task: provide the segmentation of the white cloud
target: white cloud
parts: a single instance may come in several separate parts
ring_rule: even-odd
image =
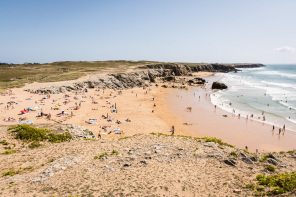
[[[281,46],[283,47],[276,48],[272,51],[276,52],[295,52],[296,50],[295,48],[286,46]]]

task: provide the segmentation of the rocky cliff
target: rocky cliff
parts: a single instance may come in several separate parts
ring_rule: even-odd
[[[256,66],[253,64],[245,64],[234,66],[235,65],[215,64],[206,64],[192,65],[169,63],[162,64],[153,64],[140,67],[137,71],[133,72],[123,73],[116,73],[105,75],[95,78],[81,82],[73,82],[72,84],[47,87],[36,89],[28,89],[25,91],[36,91],[45,93],[64,92],[74,90],[81,90],[85,88],[105,88],[114,89],[123,88],[123,89],[136,87],[147,86],[150,82],[154,83],[157,79],[161,78],[163,82],[164,81],[169,81],[174,80],[174,76],[191,76],[193,72],[207,71],[208,72],[231,72],[238,71],[235,67],[243,68],[241,66],[247,67],[259,67],[259,64]]]

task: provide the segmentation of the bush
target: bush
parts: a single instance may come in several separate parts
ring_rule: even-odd
[[[16,125],[18,126],[10,127],[8,130],[15,134],[15,138],[18,139],[22,140],[26,142],[29,141],[33,141],[29,146],[29,148],[35,148],[40,146],[42,145],[38,142],[48,140],[49,142],[56,143],[64,142],[72,139],[72,135],[68,132],[67,132],[60,134],[55,134],[50,132],[50,130],[46,129],[42,129],[33,127],[29,125]]]
[[[46,129],[44,129],[36,128],[29,125],[20,124],[22,125],[13,126],[15,127],[10,127],[8,130],[15,134],[15,138],[18,139],[25,141],[43,141],[47,139],[48,139],[47,134],[50,131]]]
[[[271,172],[275,172],[275,167],[270,165],[266,166],[265,165],[265,169]]]
[[[231,153],[230,151],[230,155],[235,156],[233,157],[237,157],[237,156],[236,152],[232,151]]]
[[[256,180],[258,181],[258,185],[269,187],[271,188],[271,191],[266,194],[272,195],[281,194],[288,192],[293,191],[296,189],[296,172],[285,172],[278,174],[269,176],[261,175],[262,174],[257,175]]]
[[[23,171],[20,169],[17,171],[16,171],[12,168],[8,171],[3,173],[3,176],[15,176],[13,175],[18,174]]]
[[[68,132],[65,132],[67,133],[59,134],[49,133],[48,136],[49,139],[48,140],[53,143],[58,143],[68,141],[72,139],[72,135]]]
[[[40,142],[35,141],[31,143],[28,147],[32,149],[35,148],[42,146],[40,143]]]
[[[6,140],[2,140],[1,142],[0,140],[0,144],[4,145],[8,145],[9,144]]]

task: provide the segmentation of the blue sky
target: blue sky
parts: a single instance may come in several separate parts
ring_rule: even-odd
[[[33,62],[72,61],[115,60],[146,60],[182,62],[237,63],[241,62],[264,63],[296,63],[296,0],[290,0],[163,0],[46,0],[0,0],[0,62],[16,63]]]

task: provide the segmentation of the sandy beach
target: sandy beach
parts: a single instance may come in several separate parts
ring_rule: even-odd
[[[24,91],[27,87],[12,90],[12,95],[1,96],[1,125],[15,125],[22,121],[18,118],[24,118],[24,123],[29,124],[33,122],[33,125],[40,124],[70,124],[82,126],[90,130],[96,135],[100,133],[103,138],[108,138],[129,136],[137,134],[144,134],[155,132],[170,134],[170,128],[175,125],[175,135],[186,135],[199,137],[212,136],[220,138],[224,141],[240,148],[247,146],[250,151],[255,152],[257,148],[259,152],[285,151],[295,149],[296,133],[287,130],[278,135],[278,128],[272,131],[271,126],[251,119],[241,118],[214,107],[211,103],[209,95],[212,91],[208,89],[191,87],[187,90],[157,87],[153,85],[145,89],[141,88],[137,88],[125,90],[93,89],[88,89],[87,92],[71,92],[56,94],[47,95],[41,94],[35,94]],[[216,80],[212,73],[202,72],[194,75],[206,78],[211,81]],[[45,114],[51,114],[51,120],[48,120],[45,116],[39,117],[41,112]],[[21,111],[30,108],[29,112],[21,113]],[[192,107],[192,111],[188,111],[186,107]],[[15,121],[7,121],[8,118],[13,118]],[[7,102],[16,102],[10,106]],[[77,105],[79,110],[74,110]],[[43,84],[32,84],[36,86]],[[168,86],[173,85],[168,82]]]

